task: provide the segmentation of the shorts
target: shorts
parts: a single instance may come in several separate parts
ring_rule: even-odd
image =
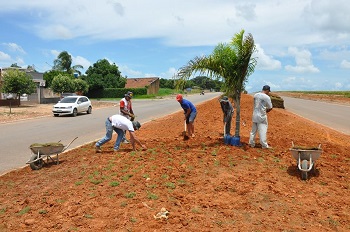
[[[191,112],[188,118],[186,118],[186,124],[189,124],[190,122],[193,123],[196,117],[197,113],[198,112]]]

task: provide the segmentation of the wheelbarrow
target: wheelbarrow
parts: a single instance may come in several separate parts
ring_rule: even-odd
[[[66,150],[78,137],[76,137],[66,146],[59,142],[41,144],[39,143],[35,143],[31,145],[29,147],[32,152],[33,153],[31,157],[25,164],[29,164],[32,170],[38,170],[42,168],[43,164],[47,164],[50,160],[57,164],[59,164],[59,160],[58,155]],[[56,158],[53,158],[54,155],[56,155]],[[46,162],[45,160],[46,157]]]
[[[303,180],[307,180],[308,178],[308,174],[312,169],[314,172],[316,164],[315,163],[316,161],[320,156],[322,152],[321,145],[320,143],[318,147],[302,147],[294,146],[294,144],[292,141],[292,147],[290,150],[292,154],[292,155],[297,161],[297,166],[298,168],[301,172],[301,179]]]

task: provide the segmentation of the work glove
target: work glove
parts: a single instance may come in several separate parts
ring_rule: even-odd
[[[130,121],[134,121],[135,117],[135,115],[130,113],[129,115],[130,117]]]

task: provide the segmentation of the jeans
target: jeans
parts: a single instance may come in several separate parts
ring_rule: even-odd
[[[253,121],[252,129],[250,133],[249,143],[253,148],[255,145],[255,138],[257,131],[259,134],[260,143],[262,146],[262,148],[267,148],[269,147],[267,141],[267,135],[266,137],[268,125],[263,123],[254,123]]]
[[[106,129],[106,133],[105,137],[98,141],[95,145],[98,147],[99,147],[106,143],[112,139],[113,129],[118,135],[118,136],[114,145],[114,150],[119,150],[120,144],[124,134],[124,131],[118,128],[112,126],[111,122],[110,121],[108,117],[105,123]]]

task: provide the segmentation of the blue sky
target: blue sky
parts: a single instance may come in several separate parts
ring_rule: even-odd
[[[38,71],[43,72],[50,70],[54,60],[61,51],[68,51],[73,59],[73,65],[80,64],[84,66],[83,72],[91,65],[101,59],[106,59],[113,63],[117,64],[123,76],[134,77],[151,77],[172,78],[176,71],[194,57],[210,54],[218,43],[227,42],[242,29],[253,35],[258,51],[254,56],[259,60],[254,74],[248,78],[247,88],[249,92],[259,91],[263,85],[269,84],[272,91],[289,90],[350,90],[350,5],[347,0],[193,0],[96,0],[23,0],[7,1],[1,0],[0,15],[0,67],[7,67],[14,63],[24,67],[33,64]]]

